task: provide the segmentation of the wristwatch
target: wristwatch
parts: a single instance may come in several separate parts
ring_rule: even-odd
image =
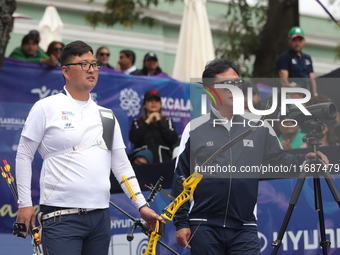
[[[146,207],[150,207],[149,203],[147,202],[139,208],[139,212],[141,209],[141,208]]]

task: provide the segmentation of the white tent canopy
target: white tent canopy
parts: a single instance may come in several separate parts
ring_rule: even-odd
[[[62,33],[63,23],[58,13],[56,8],[51,4],[46,8],[42,18],[41,19],[39,23],[40,35],[41,40],[39,44],[40,47],[45,51],[46,51],[49,44],[53,41],[57,41],[61,42],[62,40]]]
[[[213,60],[215,57],[211,31],[205,7],[206,0],[184,0],[185,8],[181,25],[178,45],[174,67],[173,75],[172,77],[177,80],[189,82],[191,78],[200,78],[207,62]]]

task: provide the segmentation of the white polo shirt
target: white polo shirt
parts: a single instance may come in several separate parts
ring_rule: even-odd
[[[110,170],[115,160],[111,158],[115,151],[125,148],[119,125],[116,119],[113,139],[112,152],[98,145],[98,141],[102,141],[102,134],[103,130],[102,123],[99,113],[99,109],[106,109],[99,106],[90,98],[84,105],[80,104],[67,93],[54,95],[39,101],[33,106],[26,120],[22,135],[40,144],[38,150],[41,155],[44,159],[40,176],[40,204],[62,207],[81,208],[107,208],[109,204],[110,193],[109,195],[110,184],[109,178]],[[124,169],[112,169],[117,179],[120,180],[122,175],[129,177],[135,175],[131,166],[128,162]],[[143,196],[139,194],[137,202],[134,203],[137,208],[143,204],[145,200]],[[133,182],[133,188],[136,193],[140,192],[137,180]],[[67,150],[76,145],[76,151]],[[26,193],[20,197],[25,200]],[[124,162],[126,164],[127,157]]]

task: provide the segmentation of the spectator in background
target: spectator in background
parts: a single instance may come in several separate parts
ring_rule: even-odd
[[[145,54],[143,63],[143,67],[140,71],[140,72],[135,75],[141,75],[150,76],[157,75],[161,73],[162,73],[162,69],[159,66],[157,55],[153,52],[149,52]]]
[[[136,68],[135,63],[136,57],[134,52],[130,50],[124,50],[120,51],[120,54],[117,66],[117,69],[122,72],[126,74],[136,75],[136,74],[140,72],[140,70]]]
[[[312,60],[310,55],[303,53],[302,49],[305,43],[305,35],[303,29],[299,27],[292,27],[288,34],[288,38],[289,50],[282,53],[277,60],[277,68],[280,78],[282,78],[282,86],[289,86],[288,78],[309,78],[308,82],[304,82],[303,87],[309,89],[313,95],[317,96],[317,87],[315,79]],[[311,87],[309,86],[311,82]]]
[[[339,141],[335,130],[334,127],[335,121],[332,123],[324,123],[324,125],[325,129],[323,131],[324,137],[319,139],[318,142],[322,144],[319,146],[324,146],[339,145]],[[308,102],[303,105],[308,106],[309,106],[317,104],[324,103],[332,102],[332,100],[326,96],[322,95],[318,95],[320,96],[315,96],[311,98]],[[307,147],[307,144],[301,147]]]
[[[60,64],[60,59],[61,53],[65,45],[61,42],[56,41],[52,41],[49,45],[47,49],[46,54],[51,57],[53,55],[57,59],[58,63],[59,66]]]
[[[36,36],[31,34],[28,34],[24,36],[22,40],[21,47],[17,48],[11,53],[9,57],[12,58],[29,62],[39,64],[45,64],[53,67],[57,66],[58,62],[55,56],[50,56],[50,57],[46,54],[45,54],[43,50],[39,49],[38,42],[38,40]]]
[[[297,149],[304,145],[304,143],[302,139],[306,134],[301,132],[300,126],[296,125],[294,126],[295,123],[290,121],[286,121],[290,118],[287,116],[281,116],[280,114],[279,119],[280,120],[277,125],[279,130],[281,134],[278,138],[281,143],[282,147],[286,150],[291,149]]]
[[[131,142],[134,143],[134,152],[145,149],[151,150],[153,154],[153,158],[155,163],[168,161],[172,161],[172,150],[177,144],[178,140],[178,136],[172,119],[162,115],[161,96],[159,92],[155,90],[149,90],[144,95],[143,110],[142,117],[134,119],[130,130],[129,137]]]
[[[144,149],[132,154],[130,157],[130,161],[132,165],[142,165],[149,164],[153,163],[153,156],[152,152],[148,149]]]
[[[35,30],[30,30],[28,34],[30,34],[34,36],[38,41],[38,45],[40,43],[41,39],[39,31]]]
[[[106,67],[110,69],[115,69],[109,63],[110,56],[110,52],[108,48],[104,46],[101,46],[103,47],[98,48],[96,54],[96,58],[99,63],[100,63],[101,67]]]

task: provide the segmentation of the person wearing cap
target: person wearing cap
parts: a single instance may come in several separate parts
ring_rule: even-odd
[[[302,86],[310,90],[311,90],[312,94],[317,95],[317,87],[314,73],[312,60],[311,56],[302,52],[302,49],[305,43],[305,34],[302,28],[298,27],[294,27],[289,30],[288,37],[289,50],[282,53],[277,60],[277,68],[280,78],[282,78],[282,85],[287,87],[289,83],[288,79],[293,78],[297,78],[310,79],[310,82],[304,82]],[[310,84],[311,83],[312,87],[310,89]]]
[[[130,50],[124,50],[120,51],[119,59],[117,65],[117,70],[118,70],[126,74],[136,75],[137,74],[141,71],[135,67],[137,66],[133,65],[135,64],[136,56],[134,52]]]
[[[134,119],[129,134],[129,138],[132,143],[134,143],[134,152],[145,149],[151,150],[153,154],[153,158],[155,163],[168,161],[172,161],[172,149],[177,145],[178,137],[173,120],[162,115],[161,96],[157,90],[149,90],[144,95],[143,110],[142,117]]]
[[[43,50],[39,49],[38,42],[39,44],[38,37],[34,34],[30,33],[26,35],[25,35],[22,40],[21,47],[19,47],[13,50],[9,57],[12,58],[20,60],[38,64],[43,64],[48,65],[54,67],[58,65],[58,61],[56,57],[52,55],[53,56],[48,56]]]
[[[132,154],[129,158],[132,165],[142,165],[149,164],[153,163],[153,156],[152,152],[148,149],[144,149]]]
[[[149,52],[145,54],[143,62],[143,67],[137,75],[141,75],[150,76],[157,75],[161,73],[162,73],[162,69],[159,66],[157,55],[153,52]]]

